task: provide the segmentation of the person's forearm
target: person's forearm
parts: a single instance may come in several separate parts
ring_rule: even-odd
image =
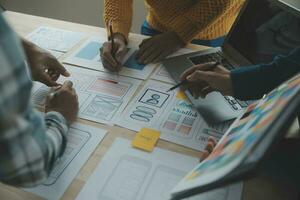
[[[128,37],[128,35],[130,31],[132,20],[133,10],[132,6],[133,0],[104,0],[104,13],[103,15],[104,21],[106,25],[110,22],[112,23],[113,32],[122,34],[125,38],[127,43]]]
[[[0,139],[0,143],[6,145],[0,145],[4,148],[0,152],[1,161],[0,166],[0,181],[14,186],[29,187],[35,186],[44,182],[48,177],[56,161],[62,154],[66,145],[66,136],[68,129],[64,118],[58,113],[54,112],[46,114],[45,118],[40,114],[35,111],[33,111],[25,118],[16,119],[15,127],[14,131],[16,136],[9,139]],[[13,128],[8,127],[7,132],[12,131]],[[11,166],[8,169],[7,166]]]
[[[231,76],[233,85],[233,90],[234,96],[238,98],[243,100],[256,99],[261,98],[265,94],[269,92],[277,86],[299,72],[300,70],[300,48],[297,48],[287,56],[277,56],[271,64],[259,65],[239,68],[231,72]]]

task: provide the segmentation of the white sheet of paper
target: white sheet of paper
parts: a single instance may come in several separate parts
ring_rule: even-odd
[[[91,37],[82,45],[62,62],[66,63],[71,64],[100,71],[110,72],[104,68],[101,61],[100,56],[100,50],[99,50],[107,39],[99,37]],[[145,80],[147,79],[154,69],[156,65],[152,64],[146,65],[141,65],[136,62],[134,58],[136,53],[136,48],[133,44],[129,44],[129,50],[122,62],[124,66],[119,73],[121,75],[132,77]]]
[[[66,69],[70,72],[71,76],[67,78],[61,76],[58,82],[62,83],[66,80],[70,80],[73,82],[73,86],[76,90],[78,97],[80,110],[79,111],[79,118],[85,119],[101,123],[110,124],[114,123],[122,111],[126,106],[134,94],[141,82],[140,80],[101,72],[72,66],[66,66],[65,64]],[[40,106],[44,105],[46,96],[49,91],[48,87],[40,83],[36,82],[32,90],[33,96],[33,101],[35,104]]]
[[[48,50],[50,54],[51,54],[56,58],[58,58],[62,56],[63,55],[65,54],[63,53],[58,51]]]
[[[229,126],[230,124],[209,125],[204,121],[202,117],[187,99],[183,99],[179,94],[179,90],[174,90],[170,92],[166,92],[172,85],[160,82],[151,79],[136,96],[122,113],[119,119],[116,123],[120,126],[136,131],[138,131],[144,127],[155,129],[161,132],[160,138],[168,141],[201,151],[204,150],[207,141],[209,137],[213,137],[218,141]]]
[[[151,76],[150,78],[152,79],[161,81],[173,84],[176,84],[175,80],[173,80],[171,76],[166,70],[162,64],[160,64],[155,71]]]
[[[56,164],[49,177],[44,184],[30,189],[23,189],[25,190],[47,199],[52,200],[60,199],[80,170],[95,149],[104,137],[107,131],[102,129],[78,123],[75,123],[70,129],[68,136],[68,141],[66,149],[64,154]]]
[[[168,199],[170,190],[171,190],[185,173],[195,165],[198,163],[198,159],[172,152],[156,148],[151,154],[143,151],[132,148],[129,140],[117,138],[112,145],[101,161],[76,199],[77,200],[96,200],[100,199],[121,200],[132,200],[136,199],[153,200]]]
[[[113,200],[168,200],[170,196],[170,192],[183,175],[196,164],[198,163],[198,159],[188,156],[157,148],[151,153],[146,152],[132,148],[129,140],[117,138],[111,147],[105,155],[75,200],[102,200],[106,199]],[[227,199],[229,188],[223,188],[199,195],[195,198],[190,199],[211,200],[223,200]],[[242,190],[238,190],[233,196],[239,196]],[[241,198],[235,198],[235,200],[239,200]]]
[[[172,78],[170,74],[166,71],[162,64],[159,64],[158,68],[155,71],[151,76],[150,78],[156,80],[163,81],[168,83],[175,84],[175,82]],[[174,53],[172,55],[168,56],[168,58],[177,56],[185,54],[194,52],[196,50],[194,50],[187,48],[184,48],[180,49]]]
[[[74,46],[84,37],[84,33],[75,32],[51,27],[41,26],[28,35],[26,38],[37,45],[45,49],[66,53],[67,52]]]

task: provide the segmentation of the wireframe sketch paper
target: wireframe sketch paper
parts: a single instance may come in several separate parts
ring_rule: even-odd
[[[221,183],[226,177],[237,176],[250,170],[248,166],[243,167],[244,162],[249,162],[248,158],[250,157],[252,163],[258,163],[263,157],[265,153],[273,143],[275,137],[278,140],[281,136],[282,138],[287,131],[282,128],[288,129],[288,123],[292,123],[292,122],[298,114],[296,109],[299,108],[300,90],[300,74],[284,83],[272,91],[264,98],[249,106],[244,113],[232,125],[209,156],[209,157],[199,164],[183,178],[179,184],[172,190],[173,196],[181,196],[194,189],[204,191],[210,188],[214,188],[215,182]],[[259,146],[259,151],[255,151]],[[260,143],[263,143],[262,149]],[[292,117],[290,120],[288,116]],[[203,187],[209,185],[209,187]]]
[[[68,136],[68,141],[67,146],[65,152],[61,158],[56,164],[53,169],[49,177],[46,182],[39,186],[31,189],[23,189],[25,190],[47,199],[52,200],[60,199],[87,160],[98,145],[102,140],[106,134],[106,130],[78,123],[75,123],[70,129]]]
[[[174,84],[175,82],[170,75],[165,69],[163,65],[161,64],[159,64],[159,65],[155,71],[151,76],[150,78],[156,80],[163,81],[169,83]],[[184,54],[190,53],[194,52],[194,50],[187,48],[184,48],[180,49],[176,52],[169,56],[168,57],[168,58],[181,55]]]
[[[109,71],[104,68],[101,61],[100,56],[100,49],[105,41],[107,41],[107,39],[103,37],[91,37],[82,45],[62,62],[66,63],[71,64],[88,68],[95,70],[109,72]],[[132,45],[134,44],[129,44],[128,52],[123,59],[122,63],[124,67],[122,69],[119,73],[121,75],[132,77],[140,79],[147,79],[148,77],[154,69],[156,65],[152,64],[146,65],[140,64],[136,61],[135,56],[137,52],[137,48]]]
[[[56,58],[58,58],[64,55],[64,53],[58,51],[48,50],[46,51],[49,51],[50,55],[51,54]]]
[[[110,124],[114,123],[118,116],[128,103],[134,94],[141,82],[140,80],[127,77],[119,76],[92,70],[71,66],[65,66],[70,73],[72,77],[61,77],[57,82],[62,83],[66,80],[71,80],[78,95],[79,105],[79,118],[85,119],[101,123]],[[37,105],[41,106],[44,105],[46,96],[49,91],[48,87],[40,83],[35,83],[32,90],[33,96],[33,102]]]
[[[97,200],[101,199],[120,200],[167,200],[170,196],[170,191],[186,171],[192,168],[198,161],[196,158],[156,148],[152,153],[148,153],[132,148],[129,140],[117,138],[109,150],[99,164],[75,200]],[[205,195],[210,198],[204,198],[205,199],[225,200],[228,190],[227,188],[223,188]],[[240,194],[241,191],[237,191],[237,195]],[[203,199],[198,197],[197,199]]]
[[[150,78],[152,79],[161,81],[173,84],[175,84],[175,82],[172,78],[170,74],[167,72],[162,64],[160,64],[156,69],[154,73],[152,74]]]
[[[142,128],[146,127],[154,129],[161,132],[160,138],[178,144],[198,150],[203,150],[209,137],[213,137],[217,140],[219,140],[230,125],[227,123],[217,125],[207,124],[201,116],[188,100],[184,93],[178,89],[170,92],[166,92],[172,85],[160,82],[151,79],[134,98],[122,113],[120,117],[116,123],[120,126],[136,131],[138,131]]]
[[[27,39],[39,46],[45,49],[58,52],[65,53],[67,52],[74,46],[82,39],[83,39],[84,35],[83,33],[75,32],[51,27],[41,26],[35,30],[27,36]]]

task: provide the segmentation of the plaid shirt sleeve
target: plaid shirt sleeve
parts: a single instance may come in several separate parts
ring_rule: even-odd
[[[39,184],[46,180],[56,161],[62,154],[66,145],[66,136],[68,129],[66,122],[63,116],[56,112],[49,112],[44,116],[34,109],[30,100],[31,96],[31,92],[32,82],[29,77],[25,62],[25,57],[18,39],[16,35],[10,28],[4,19],[0,14],[0,181],[4,183],[16,186],[29,187]]]

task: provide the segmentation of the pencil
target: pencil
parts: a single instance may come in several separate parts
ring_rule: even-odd
[[[185,85],[189,82],[186,80],[184,80],[182,81],[169,89],[167,92],[169,92],[183,85]],[[212,70],[216,67],[221,64],[221,62],[217,62],[211,66],[211,70]]]
[[[108,23],[108,30],[109,32],[108,37],[108,41],[111,41],[111,54],[114,58],[115,54],[114,56],[115,52],[115,49],[114,36],[112,24],[112,23],[111,19]]]

